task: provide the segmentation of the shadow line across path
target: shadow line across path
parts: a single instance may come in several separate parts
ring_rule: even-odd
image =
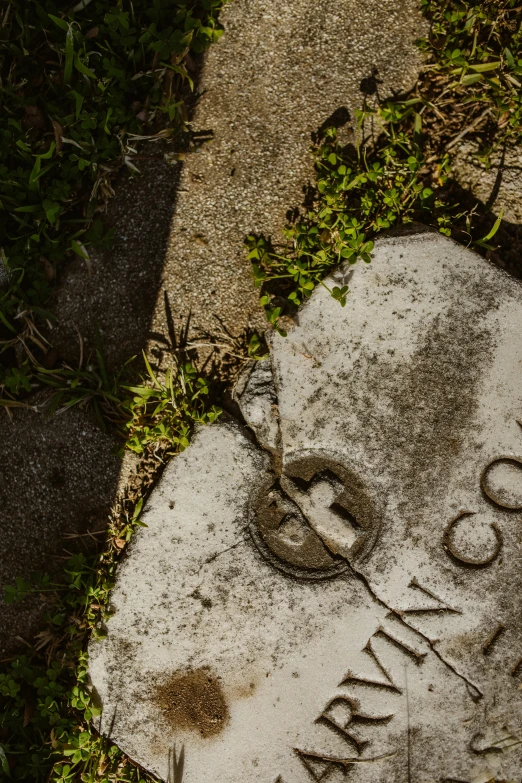
[[[121,177],[106,220],[117,229],[114,249],[93,258],[91,271],[80,258],[71,262],[61,278],[53,307],[58,317],[53,339],[60,357],[75,363],[79,354],[78,331],[82,337],[86,354],[93,346],[98,325],[109,365],[115,368],[142,349],[157,350],[152,334],[169,334],[166,294],[176,320],[191,314],[194,333],[212,333],[218,322],[235,335],[263,323],[243,246],[243,238],[252,231],[276,237],[284,226],[287,210],[302,202],[303,190],[314,177],[309,152],[311,134],[340,107],[347,107],[349,117],[361,103],[368,81],[378,74],[380,95],[403,92],[414,84],[421,62],[414,42],[426,32],[416,0],[294,0],[286,4],[270,0],[232,0],[222,15],[226,34],[207,52],[192,120],[192,132],[211,131],[213,139],[172,167],[161,159],[161,148],[147,144],[139,178]],[[103,529],[117,492],[129,471],[113,453],[115,437],[101,432],[93,419],[76,409],[51,419],[25,410],[0,418],[0,532],[2,544],[0,584],[59,565],[65,536]],[[38,597],[11,608],[0,602],[0,653],[5,654],[38,627],[41,608]],[[33,402],[43,403],[43,392]]]

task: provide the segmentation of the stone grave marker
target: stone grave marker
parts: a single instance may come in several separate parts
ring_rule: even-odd
[[[142,517],[148,527],[140,530],[119,570],[106,637],[89,645],[92,688],[103,706],[101,726],[135,761],[171,783],[341,783],[482,783],[522,779],[522,625],[521,620],[522,546],[522,287],[483,259],[438,234],[428,232],[377,241],[371,265],[344,266],[324,282],[351,286],[345,309],[320,286],[300,311],[286,339],[273,334],[269,359],[246,370],[235,392],[248,427],[228,419],[198,431],[188,449],[169,464]]]

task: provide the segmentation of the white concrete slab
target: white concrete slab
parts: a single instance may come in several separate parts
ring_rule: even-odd
[[[478,783],[518,779],[522,765],[522,637],[520,624],[522,459],[522,288],[498,269],[439,234],[425,233],[377,241],[372,264],[340,269],[326,284],[348,280],[351,292],[344,309],[319,287],[301,311],[287,338],[272,336],[270,360],[240,382],[240,405],[251,430],[227,421],[199,431],[190,447],[168,467],[143,516],[148,527],[140,531],[118,575],[106,639],[90,644],[91,679],[103,707],[102,726],[131,757],[165,780],[179,781],[181,748],[184,755],[183,783],[296,783],[353,780],[359,783]]]

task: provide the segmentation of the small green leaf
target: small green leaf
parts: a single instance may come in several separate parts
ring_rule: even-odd
[[[33,191],[37,190],[38,186],[37,182],[38,178],[41,168],[41,156],[38,156],[35,161],[31,172],[29,176],[29,190]],[[17,211],[23,211],[20,207]]]
[[[72,89],[70,93],[75,99],[75,118],[78,119],[81,111],[84,100],[84,96]]]
[[[2,770],[7,777],[11,778],[10,768],[9,765],[6,754],[2,745],[0,745],[0,765]]]
[[[96,75],[87,67],[85,65],[80,59],[79,55],[76,55],[74,63],[76,70],[92,79],[96,79]]]
[[[504,212],[504,209],[502,208],[492,228],[488,233],[488,234],[481,239],[477,242],[478,244],[486,242],[492,239],[499,229],[501,224]]]
[[[186,79],[192,91],[194,90],[194,82],[185,69],[178,65],[174,65],[165,63],[162,63],[162,66],[170,69],[174,71],[180,75],[184,79]]]
[[[74,42],[72,25],[69,25],[67,30],[66,39],[65,55],[64,78],[64,83],[67,84],[71,80],[74,58]]]
[[[468,74],[462,77],[461,84],[465,86],[469,86],[479,81],[483,78],[482,74],[478,73]]]
[[[15,212],[28,213],[37,212],[41,210],[41,205],[26,205],[24,206],[15,208],[13,211]]]
[[[160,387],[157,379],[153,371],[145,353],[142,349],[142,353],[147,370],[148,373],[156,387]]]
[[[71,248],[75,254],[84,259],[87,260],[90,258],[84,246],[79,243],[75,240],[71,240]]]
[[[495,70],[503,64],[499,61],[496,62],[483,63],[476,65],[469,65],[470,69],[475,71],[479,73],[483,73],[489,71]]]
[[[48,151],[46,153],[38,155],[38,159],[44,160],[51,159],[53,155],[56,145],[54,141],[53,141],[50,146]]]
[[[55,16],[51,14],[48,14],[49,18],[59,27],[62,29],[67,31],[69,29],[69,25],[66,21]]]
[[[133,514],[132,521],[135,522],[138,518],[141,513],[143,505],[143,498],[140,498],[140,499],[137,504]]]

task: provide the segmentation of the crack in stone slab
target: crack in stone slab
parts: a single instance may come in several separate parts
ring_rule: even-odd
[[[408,623],[399,612],[378,596],[371,586],[368,579],[352,565],[352,569],[358,578],[359,577],[374,599],[382,606],[387,609],[390,614],[401,622],[405,626],[411,630],[426,642],[436,657],[458,677],[464,681],[472,698],[475,703],[484,697],[483,692],[463,674],[457,670],[455,666],[445,659],[445,658],[435,647],[436,642],[433,641],[421,631]]]
[[[278,391],[274,377],[274,369],[270,355],[269,358],[256,362],[241,374],[234,388],[233,395],[249,428],[253,431],[257,445],[271,455],[274,472],[279,476],[281,472],[282,449],[281,444],[281,429],[278,411]]]
[[[353,302],[347,313],[319,287],[285,339],[272,335],[270,360],[255,369],[243,401],[247,413],[241,425],[232,419],[198,429],[188,449],[168,466],[132,552],[118,576],[107,636],[90,645],[89,672],[107,710],[122,704],[113,734],[138,762],[165,778],[168,741],[185,739],[192,759],[186,783],[218,778],[251,782],[262,768],[272,780],[319,779],[347,762],[346,737],[372,744],[367,755],[402,750],[384,771],[363,757],[360,778],[368,783],[406,780],[406,736],[411,740],[410,777],[420,772],[438,780],[478,779],[490,765],[490,749],[505,734],[522,735],[518,709],[520,636],[511,586],[519,583],[522,551],[510,504],[520,493],[521,469],[488,473],[492,492],[483,493],[483,470],[501,455],[519,456],[522,346],[517,330],[522,292],[496,270],[446,239],[430,234],[378,240],[372,265],[358,267],[352,279]],[[194,668],[219,678],[232,718],[217,744],[165,728],[152,695],[157,682]],[[473,509],[472,524],[461,524],[452,539],[460,562],[449,558],[443,536],[448,522],[461,507]],[[504,550],[492,568],[473,570],[460,557],[482,561],[490,548],[493,524],[502,532]],[[494,757],[496,778],[516,779],[521,762],[515,749]],[[310,543],[311,534],[332,545],[319,556]],[[494,646],[489,641],[500,622],[507,632]],[[339,519],[355,529],[355,538],[347,536]]]
[[[471,698],[476,702],[483,698],[483,692],[463,674],[458,671],[455,666],[445,659],[443,655],[437,650],[433,641],[421,631],[408,623],[399,611],[390,606],[385,600],[379,597],[370,584],[369,580],[349,561],[349,564],[355,574],[363,583],[373,598],[393,616],[401,622],[405,626],[414,632],[427,643],[430,649],[441,662],[447,667],[458,677],[464,681],[470,693]],[[301,512],[306,516],[305,512],[300,508]],[[326,540],[324,545],[328,546]],[[296,504],[300,507],[296,499]]]
[[[432,640],[421,631],[408,623],[399,611],[390,606],[384,599],[380,598],[371,586],[369,580],[348,561],[354,573],[363,583],[372,597],[394,617],[426,642],[433,653],[452,673],[464,682],[473,701],[478,702],[484,695],[481,689],[470,680],[445,658],[435,646],[437,642]],[[277,455],[262,445],[258,438],[256,428],[252,426],[256,445],[272,457],[274,468],[277,478],[282,474],[283,456],[283,447]],[[271,354],[269,358],[273,382],[272,387],[278,400],[279,392],[274,371]],[[292,498],[306,519],[308,517],[296,498]],[[257,387],[262,391],[268,388],[267,383]],[[279,429],[279,444],[281,444],[281,434]],[[238,395],[238,402],[240,402],[241,395]],[[243,388],[247,387],[248,379]],[[207,563],[219,556],[218,554]],[[279,472],[275,470],[279,466]],[[328,546],[327,542],[323,543]]]
[[[248,538],[248,533],[246,533],[237,541],[235,543],[211,556],[204,561],[199,568],[197,573],[200,574],[202,569],[206,566],[213,562],[223,555],[232,550],[236,548],[242,543],[246,542]]]

